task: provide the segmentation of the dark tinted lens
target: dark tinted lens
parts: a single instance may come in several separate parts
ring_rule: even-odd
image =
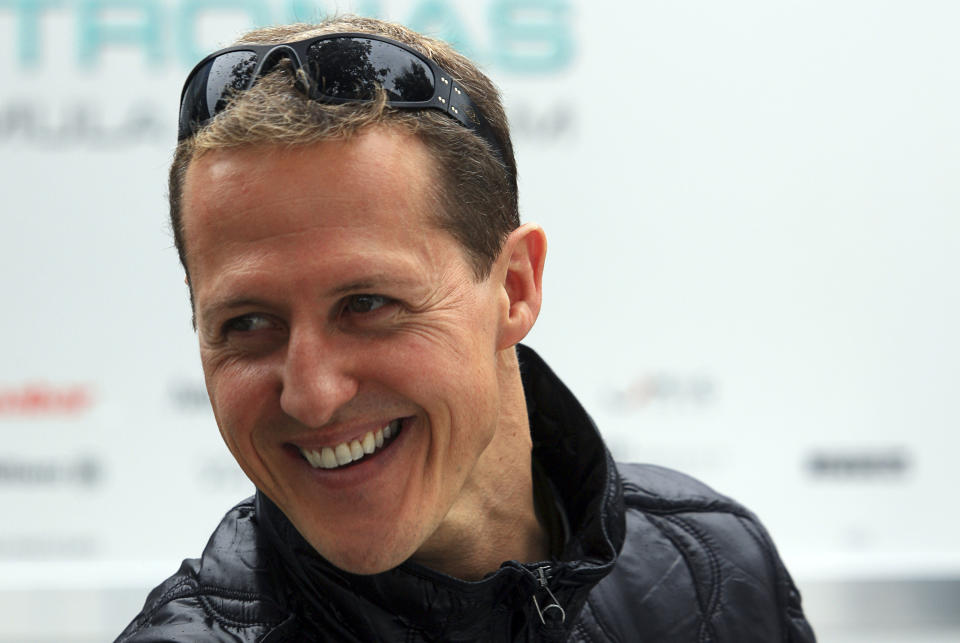
[[[191,78],[183,96],[180,115],[180,139],[188,136],[225,107],[233,92],[241,91],[247,87],[257,63],[257,55],[252,51],[238,51],[224,54],[204,64]]]
[[[417,102],[430,100],[434,93],[434,78],[429,66],[412,54],[392,44],[370,39],[356,38],[333,38],[320,41],[310,46],[307,53],[307,71],[316,82],[319,93],[330,98],[368,100],[374,98],[377,87],[383,87],[391,101]]]
[[[225,53],[213,60],[208,75],[206,90],[206,102],[210,110],[210,116],[214,115],[224,108],[232,93],[244,90],[248,85],[257,63],[257,56],[254,52],[242,51]]]

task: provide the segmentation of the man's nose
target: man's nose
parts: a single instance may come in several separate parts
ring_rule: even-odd
[[[320,331],[298,330],[290,334],[282,376],[281,407],[284,412],[305,426],[321,427],[332,419],[339,408],[354,398],[358,389],[358,381],[352,373],[351,365],[354,360],[349,352],[335,340],[324,336]]]

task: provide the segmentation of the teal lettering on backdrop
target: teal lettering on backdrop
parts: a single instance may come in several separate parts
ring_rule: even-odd
[[[180,3],[177,22],[178,47],[181,60],[187,65],[191,67],[209,52],[201,50],[195,39],[195,27],[198,20],[202,15],[214,12],[222,12],[235,13],[239,11],[246,13],[250,19],[250,29],[272,23],[268,5],[260,0],[186,0]]]
[[[323,3],[319,3],[315,0],[289,0],[287,8],[287,17],[289,22],[315,22],[324,19],[327,14],[325,9]]]
[[[162,61],[163,55],[160,27],[162,23],[162,12],[156,0],[82,0],[77,8],[78,59],[80,63],[88,66],[95,62],[104,48],[118,44],[142,48],[149,62],[155,64]],[[108,19],[105,14],[112,11],[122,11],[126,14],[139,14],[139,19],[134,21],[126,20]]]
[[[18,38],[17,52],[20,65],[31,66],[37,64],[40,58],[39,54],[41,49],[42,39],[39,27],[41,17],[46,10],[60,7],[62,3],[58,0],[0,0],[0,7],[15,7],[18,18],[17,22]]]
[[[430,36],[442,39],[451,44],[459,51],[468,57],[472,57],[476,54],[471,43],[461,19],[452,3],[441,0],[426,0],[417,4],[406,23],[413,30]]]
[[[329,14],[324,7],[326,3],[315,0],[289,0],[287,7],[287,22],[316,22],[325,18]],[[377,0],[363,0],[354,4],[352,13],[363,16],[376,17],[381,17],[381,3]]]
[[[566,66],[572,58],[574,48],[568,15],[568,4],[563,0],[495,0],[490,6],[490,26],[493,37],[492,50],[497,65],[516,71],[539,73],[558,71]]]
[[[20,65],[27,67],[43,62],[45,49],[51,44],[43,38],[44,19],[53,11],[65,13],[75,21],[77,65],[98,66],[103,51],[118,46],[137,48],[143,52],[145,63],[152,66],[163,63],[173,56],[189,68],[207,53],[197,41],[198,22],[212,14],[242,14],[248,18],[250,28],[285,21],[315,21],[328,14],[324,7],[336,6],[331,0],[182,0],[175,2],[168,0],[0,0],[0,11],[11,10],[15,16],[15,43],[3,44],[13,49]],[[453,0],[416,0],[409,3],[410,14],[397,17],[414,29],[450,42],[466,55],[487,64],[515,72],[528,73],[547,73],[563,70],[573,58],[574,44],[568,0],[487,0],[486,33],[472,33]],[[347,4],[359,15],[385,17],[383,0],[360,0]]]

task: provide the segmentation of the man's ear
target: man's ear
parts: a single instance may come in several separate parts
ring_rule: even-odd
[[[544,230],[535,224],[529,223],[521,226],[510,234],[504,244],[494,270],[494,276],[501,280],[508,305],[505,316],[501,320],[497,349],[502,350],[513,346],[522,340],[534,325],[540,311],[542,296],[542,280],[547,244]]]

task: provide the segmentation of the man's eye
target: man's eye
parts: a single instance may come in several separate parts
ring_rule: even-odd
[[[265,316],[252,314],[245,315],[228,320],[224,325],[224,333],[235,332],[239,332],[244,333],[265,330],[273,327],[273,323]]]
[[[350,313],[357,314],[362,314],[374,312],[392,301],[388,298],[380,295],[362,294],[347,297],[344,304],[344,310]]]

